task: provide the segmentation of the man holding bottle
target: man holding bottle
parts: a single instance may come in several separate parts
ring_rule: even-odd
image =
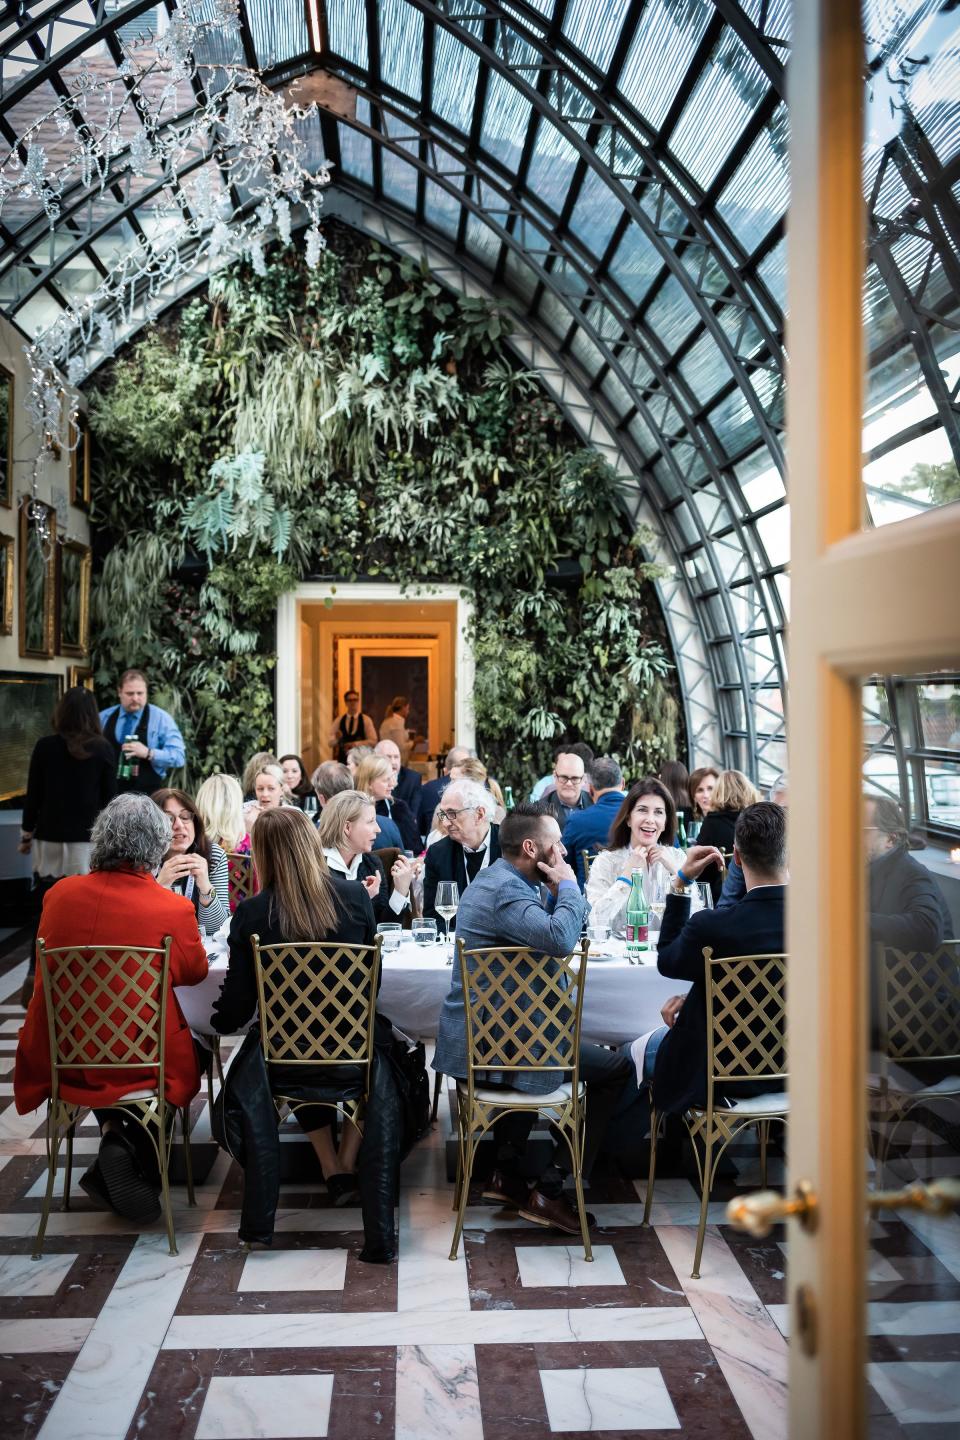
[[[119,703],[100,712],[100,719],[105,737],[113,749],[117,763],[117,791],[150,794],[164,786],[168,772],[185,764],[185,744],[178,727],[170,714],[159,707],[148,704],[147,681],[143,671],[128,668],[121,676],[118,691]]]

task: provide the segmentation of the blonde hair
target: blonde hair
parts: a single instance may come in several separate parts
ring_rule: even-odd
[[[271,752],[257,752],[247,763],[244,769],[241,781],[243,796],[245,797],[253,793],[256,775],[268,764],[279,765],[278,758]]]
[[[363,759],[357,768],[355,780],[356,790],[366,792],[375,780],[382,777],[392,776],[393,772],[391,763],[383,757],[372,754]]]
[[[205,780],[198,789],[195,799],[196,807],[203,821],[207,836],[228,851],[234,851],[248,830],[243,815],[243,792],[239,781],[234,776],[223,773],[216,773]]]
[[[252,857],[262,890],[271,889],[283,940],[290,942],[324,940],[336,929],[338,914],[334,888],[330,880],[320,840],[315,827],[305,813],[295,807],[269,809],[260,816],[251,836]]]
[[[740,812],[748,806],[758,803],[762,797],[745,774],[737,770],[725,770],[720,775],[711,798],[711,811],[723,810]]]
[[[477,757],[468,757],[459,762],[451,769],[458,772],[458,778],[468,779],[481,785],[489,791],[498,807],[505,809],[502,790],[497,781],[488,775],[487,767]]]
[[[374,807],[374,802],[371,797],[356,790],[345,790],[331,797],[323,807],[316,829],[323,849],[337,849],[342,843],[347,825],[357,821],[365,810]]]

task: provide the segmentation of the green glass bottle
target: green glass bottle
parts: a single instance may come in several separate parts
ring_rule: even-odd
[[[649,928],[649,911],[644,892],[643,873],[639,868],[632,871],[631,891],[628,899],[626,917],[626,951],[628,959],[636,963],[641,962],[650,952]]]
[[[504,805],[506,810],[511,811],[514,807],[515,803],[511,784],[506,784],[503,789]]]

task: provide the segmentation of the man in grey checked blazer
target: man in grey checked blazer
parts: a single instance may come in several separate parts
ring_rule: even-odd
[[[500,827],[501,858],[477,874],[461,899],[457,917],[457,935],[468,949],[501,946],[526,946],[543,955],[562,957],[570,954],[579,941],[587,905],[572,870],[565,862],[559,824],[544,804],[524,802],[508,813]],[[575,1210],[563,1196],[563,1182],[570,1169],[569,1150],[560,1140],[549,1165],[533,1183],[524,1173],[525,1151],[535,1115],[510,1112],[495,1121],[496,1169],[483,1197],[518,1210],[523,1218],[577,1235],[581,1231]],[[630,1056],[595,1045],[580,1045],[580,1075],[587,1087],[587,1123],[583,1167],[586,1180],[625,1080],[633,1073]],[[463,1079],[467,1072],[466,1035],[463,991],[459,967],[454,968],[449,992],[442,1007],[433,1066],[440,1073]],[[507,1083],[533,1094],[545,1094],[556,1088],[555,1072],[504,1077]],[[541,901],[539,886],[543,882],[550,893],[546,905]]]

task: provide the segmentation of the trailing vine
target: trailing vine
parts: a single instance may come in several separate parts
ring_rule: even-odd
[[[650,537],[632,532],[621,499],[621,481],[599,455],[581,447],[533,374],[517,369],[504,350],[510,316],[490,304],[448,293],[425,271],[331,223],[320,269],[310,272],[292,250],[276,249],[260,275],[242,263],[216,274],[207,291],[117,359],[88,395],[94,447],[95,619],[97,683],[107,690],[124,664],[140,663],[152,673],[156,698],[177,712],[185,730],[193,778],[220,766],[235,770],[251,752],[273,742],[274,615],[278,597],[306,576],[344,581],[371,575],[415,588],[431,581],[460,583],[475,601],[475,709],[479,749],[500,776],[522,790],[548,761],[556,735],[575,732],[601,749],[615,748],[634,770],[655,765],[681,748],[674,676],[643,550]]]

